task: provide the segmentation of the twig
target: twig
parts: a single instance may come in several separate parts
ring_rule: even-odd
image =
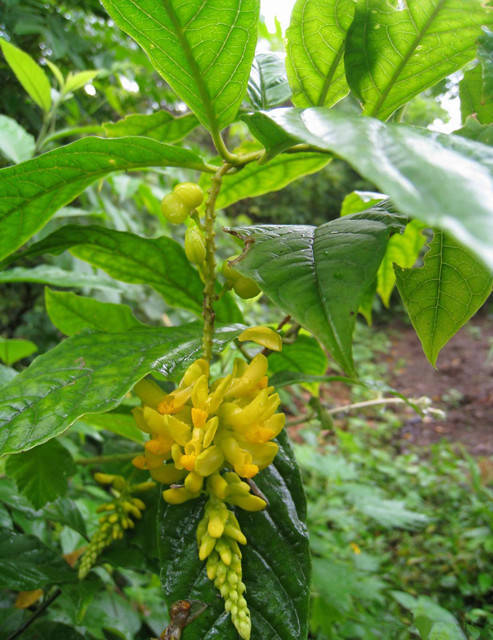
[[[54,601],[60,596],[62,592],[60,588],[57,588],[53,595],[44,602],[33,614],[21,627],[7,638],[7,640],[14,640],[20,636]]]

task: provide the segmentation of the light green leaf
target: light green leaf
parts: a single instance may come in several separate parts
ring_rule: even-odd
[[[0,386],[5,385],[18,375],[18,372],[12,368],[8,367],[4,365],[0,364]]]
[[[484,94],[483,87],[482,70],[479,64],[472,69],[465,72],[462,80],[459,85],[460,102],[462,119],[464,122],[468,116],[473,115],[480,123],[487,124],[493,122],[493,100],[487,100]]]
[[[385,306],[388,307],[391,295],[395,285],[396,278],[393,264],[395,264],[402,268],[411,268],[415,263],[426,241],[426,239],[422,232],[425,227],[419,220],[413,220],[406,227],[402,234],[394,234],[390,239],[382,262],[378,270],[377,279],[377,291]]]
[[[157,371],[166,376],[171,375],[175,368],[184,367],[199,356],[202,346],[202,327],[198,323],[179,327],[135,329],[120,334],[110,333],[85,332],[69,338],[47,353],[39,357],[10,383],[0,389],[0,455],[22,452],[42,444],[64,432],[74,421],[86,414],[106,412],[116,407],[136,382],[152,371]],[[231,327],[221,327],[216,331],[215,348],[219,350],[240,334],[244,327],[236,325]]]
[[[367,115],[386,119],[398,108],[427,88],[459,69],[475,56],[477,39],[481,34],[481,25],[492,25],[493,13],[482,0],[409,0],[397,3],[387,3],[380,0],[360,0],[356,7],[356,13],[347,38],[345,61],[349,85],[362,102]]]
[[[28,54],[0,37],[0,46],[7,62],[23,87],[29,95],[43,111],[48,112],[51,106],[51,90],[49,81],[44,71]]]
[[[291,90],[288,83],[286,75],[284,54],[276,52],[271,52],[267,53],[260,53],[256,55],[253,62],[247,90],[249,99],[254,109],[268,109],[279,105],[288,100],[291,96]]]
[[[0,240],[0,260],[20,246],[42,227],[58,209],[69,203],[93,182],[113,172],[153,166],[180,166],[199,170],[203,168],[202,162],[196,154],[188,150],[167,145],[147,138],[131,137],[116,139],[105,139],[88,137],[15,166],[0,170],[0,222],[2,229]]]
[[[244,117],[255,136],[268,146],[272,135],[277,152],[297,143],[306,143],[337,154],[349,163],[362,175],[390,197],[397,209],[405,214],[419,219],[433,227],[438,227],[451,233],[463,244],[471,249],[493,270],[493,148],[458,136],[438,134],[408,126],[387,124],[371,118],[339,113],[321,108],[313,108],[302,111],[291,109],[277,109],[270,112],[258,112]]]
[[[397,284],[399,292],[423,347],[424,352],[431,364],[435,366],[438,354],[442,348],[482,305],[490,293],[493,285],[493,278],[483,265],[465,248],[451,237],[441,232],[436,231],[428,252],[425,256],[423,267],[412,269],[403,269],[396,267]]]
[[[369,209],[381,202],[387,200],[387,196],[378,192],[364,191],[360,191],[356,190],[347,195],[344,199],[341,208],[340,216],[344,216],[349,214],[356,213]]]
[[[111,137],[134,136],[145,136],[162,142],[173,143],[182,139],[192,130],[198,125],[198,121],[194,114],[187,114],[177,117],[173,116],[167,111],[162,110],[151,114],[131,114],[116,122],[107,122],[102,125],[107,136]]]
[[[37,267],[29,268],[19,267],[0,272],[0,283],[15,282],[31,282],[62,287],[87,287],[105,290],[109,289],[114,290],[120,288],[119,283],[109,278],[98,275],[80,273],[76,271],[69,271],[47,265],[41,265]]]
[[[0,114],[0,152],[7,158],[12,160],[15,164],[31,158],[34,152],[35,144],[34,137],[26,132],[24,128],[13,119]]]
[[[295,154],[280,154],[265,164],[250,163],[236,173],[224,176],[221,190],[217,200],[217,208],[224,208],[244,198],[254,197],[284,188],[286,185],[303,176],[317,172],[331,161],[330,157],[317,153],[299,153]]]
[[[70,292],[59,292],[45,288],[45,300],[46,310],[53,324],[65,335],[71,336],[87,328],[112,333],[123,332],[137,327],[141,328],[146,326],[137,320],[128,305],[107,303],[90,298],[83,297]]]
[[[398,229],[403,220],[386,212],[380,213],[365,212],[331,221],[319,227],[295,225],[276,226],[272,225],[245,227],[234,230],[240,237],[249,240],[249,248],[245,256],[235,267],[242,273],[253,278],[272,301],[320,340],[348,375],[355,375],[352,357],[352,335],[359,306],[365,292],[374,278],[385,251],[390,231]]]
[[[86,424],[115,433],[140,444],[144,444],[147,439],[145,435],[136,425],[134,417],[130,413],[110,412],[109,413],[85,415],[81,420]]]
[[[0,360],[4,363],[9,366],[20,360],[33,354],[38,350],[37,346],[31,341],[22,339],[6,339],[0,337]]]
[[[478,41],[478,55],[483,71],[483,90],[485,101],[489,103],[493,102],[493,31],[485,27],[483,29],[483,34]]]
[[[60,69],[56,64],[49,60],[46,60],[46,63],[49,68],[55,77],[59,85],[60,90],[62,88],[64,84],[64,80],[63,75]]]
[[[26,497],[36,509],[43,507],[46,503],[51,502],[57,498],[65,495],[68,487],[68,477],[75,473],[76,468],[72,457],[68,450],[55,440],[53,440],[40,446],[25,452],[18,456],[8,458],[6,464],[6,474],[14,479],[20,493]]]
[[[92,81],[100,72],[96,70],[86,70],[76,73],[69,72],[64,85],[63,92],[65,94],[76,91]]]
[[[349,91],[344,66],[344,55],[347,33],[352,21],[355,10],[355,0],[298,0],[293,9],[290,26],[287,31],[287,67],[288,77],[293,93],[292,101],[296,107],[322,106],[331,106],[347,95]]]
[[[178,0],[141,0],[137,3],[133,0],[101,0],[104,6],[117,25],[134,39],[145,51],[156,69],[174,90],[188,105],[203,125],[213,131],[222,129],[234,120],[245,93],[256,44],[259,0],[191,0],[185,3]]]
[[[377,279],[375,278],[370,284],[364,293],[358,309],[358,313],[362,315],[365,319],[369,327],[372,323],[373,304],[376,292],[377,286]],[[389,240],[389,243],[392,239],[393,235]]]
[[[454,131],[454,135],[459,135],[488,145],[493,146],[493,124],[483,125],[477,121],[474,117],[468,117],[465,124],[461,129]]]

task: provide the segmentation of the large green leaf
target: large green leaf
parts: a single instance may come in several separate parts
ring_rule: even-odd
[[[254,197],[284,188],[288,184],[301,177],[318,171],[330,162],[331,158],[318,153],[298,153],[296,154],[281,154],[264,164],[250,163],[236,173],[224,176],[221,190],[216,202],[218,208],[224,208],[243,198]]]
[[[402,269],[396,266],[397,287],[423,347],[424,352],[431,364],[435,366],[439,352],[448,341],[469,319],[480,307],[491,293],[493,282],[492,276],[470,251],[459,244],[456,240],[442,232],[436,232],[425,257],[423,267],[412,269]]]
[[[254,109],[269,109],[279,105],[287,101],[291,95],[291,91],[287,80],[285,66],[284,55],[277,52],[271,52],[267,53],[260,53],[256,55],[253,62],[247,90],[249,99]]]
[[[0,115],[0,152],[6,157],[15,163],[19,163],[32,157],[35,146],[34,137],[26,132],[24,128],[13,119],[4,115]]]
[[[357,171],[390,197],[399,211],[450,232],[461,242],[470,248],[493,270],[493,148],[458,136],[439,134],[403,125],[390,125],[371,118],[338,113],[320,107],[306,110],[281,109],[244,116],[252,131],[261,141],[268,145],[272,135],[277,152],[297,143],[306,143],[337,154],[351,164]]]
[[[153,65],[174,90],[189,106],[204,126],[215,132],[231,123],[234,119],[245,93],[256,43],[259,8],[259,0],[190,0],[186,2],[174,0],[102,0],[103,5],[118,26],[136,40],[148,55]]]
[[[73,254],[99,268],[104,270],[115,279],[125,282],[151,285],[171,305],[185,308],[198,315],[202,315],[203,291],[203,284],[197,272],[186,257],[184,250],[177,242],[166,236],[155,239],[149,239],[126,232],[120,232],[96,226],[66,225],[20,254],[22,256],[36,256],[47,252],[57,254],[70,248]],[[241,313],[230,295],[226,294],[215,305],[216,319],[221,322],[234,322],[243,320]]]
[[[192,114],[187,114],[182,116],[176,117],[166,111],[162,110],[151,114],[131,114],[116,122],[107,122],[102,125],[107,136],[111,137],[134,136],[144,136],[152,138],[162,142],[171,143],[179,141],[198,125],[198,119]]]
[[[235,266],[239,271],[255,279],[266,295],[285,312],[289,314],[323,343],[340,366],[350,375],[355,374],[352,356],[352,335],[359,306],[365,292],[375,277],[386,248],[390,232],[400,228],[403,220],[386,212],[365,212],[334,220],[319,227],[295,225],[276,226],[270,225],[238,228],[235,233],[249,241],[249,248],[244,258]]]
[[[94,289],[111,290],[120,289],[119,283],[105,276],[88,273],[81,273],[77,271],[69,271],[56,267],[48,265],[41,265],[31,268],[17,267],[4,271],[0,271],[0,283],[21,282],[29,282],[52,285],[62,287],[89,287]]]
[[[48,112],[51,106],[51,91],[49,81],[44,71],[28,54],[0,37],[0,46],[7,62],[23,87],[29,95],[43,111]]]
[[[291,16],[291,22],[287,32],[287,65],[288,78],[293,91],[293,103],[298,107],[321,106],[331,106],[349,93],[344,66],[344,54],[347,32],[351,24],[355,10],[355,0],[297,0]]]
[[[299,472],[285,434],[279,437],[280,450],[273,464],[255,477],[255,482],[271,503],[265,511],[249,513],[237,508],[236,514],[248,542],[242,551],[243,576],[247,589],[245,594],[252,616],[252,638],[275,640],[298,640],[308,637],[308,604],[310,569],[307,532],[305,525],[305,500]],[[180,599],[195,599],[206,603],[209,607],[184,631],[183,640],[207,639],[212,640],[237,640],[238,636],[224,610],[224,603],[205,573],[205,563],[199,561],[195,535],[196,527],[203,514],[203,502],[191,501],[179,506],[163,504],[160,531],[160,550],[163,585],[168,604]]]
[[[0,223],[2,227],[0,238],[0,260],[20,246],[45,224],[59,208],[69,203],[93,182],[115,171],[121,171],[151,166],[178,166],[201,170],[204,164],[196,154],[188,150],[164,144],[147,138],[129,137],[114,139],[92,138],[88,137],[15,166],[0,170]]]
[[[41,444],[62,433],[77,419],[87,413],[101,413],[116,407],[136,382],[153,370],[170,376],[174,369],[193,360],[201,351],[201,324],[191,324],[179,327],[135,329],[120,334],[110,333],[84,332],[65,340],[52,350],[36,359],[33,364],[0,390],[0,455],[24,451]],[[216,347],[220,349],[240,333],[241,328],[225,327],[217,330]]]
[[[0,336],[0,361],[9,366],[20,360],[29,356],[36,352],[38,349],[36,345],[31,341],[17,338],[10,339],[2,338]]]
[[[345,54],[347,77],[351,88],[364,104],[366,114],[385,119],[397,109],[419,93],[460,68],[475,56],[477,39],[481,34],[481,24],[493,24],[493,12],[487,9],[484,0],[411,0],[397,3],[389,3],[378,0],[360,0],[356,6],[356,13],[348,35]]]
[[[483,69],[483,77],[484,97],[487,102],[493,102],[493,31],[485,27],[483,29],[483,34],[478,41],[478,56]]]
[[[464,122],[468,116],[473,115],[480,123],[487,124],[493,122],[493,100],[487,100],[484,93],[483,82],[483,76],[481,66],[478,64],[473,68],[465,72],[462,80],[459,85],[461,114]]]
[[[284,344],[281,352],[274,352],[270,354],[268,360],[270,373],[276,373],[284,371],[305,373],[311,375],[323,375],[326,371],[328,367],[328,360],[326,354],[314,338],[305,334],[300,334],[292,344]]]
[[[68,485],[67,478],[75,473],[75,465],[72,457],[68,450],[55,440],[53,440],[40,446],[25,452],[18,456],[7,458],[6,473],[15,480],[18,489],[31,503],[37,510],[48,503],[66,494]]]

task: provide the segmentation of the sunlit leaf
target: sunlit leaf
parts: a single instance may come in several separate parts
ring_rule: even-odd
[[[48,112],[51,106],[51,90],[49,81],[44,71],[28,54],[0,37],[0,46],[7,62],[23,87],[29,95],[43,111]]]
[[[20,360],[29,356],[36,352],[38,349],[34,343],[28,340],[14,338],[8,339],[0,337],[0,361],[9,366]]]
[[[35,146],[34,137],[26,132],[26,130],[13,119],[4,115],[0,115],[0,152],[7,158],[15,163],[19,163],[32,157]]]
[[[194,114],[187,114],[182,116],[176,117],[166,111],[162,110],[151,114],[131,114],[116,122],[107,122],[103,124],[104,131],[108,137],[136,136],[142,136],[149,137],[162,142],[172,143],[181,140],[192,130],[198,125],[198,121]]]
[[[268,109],[279,105],[287,101],[291,95],[291,90],[288,83],[286,75],[284,55],[277,52],[271,52],[269,53],[260,53],[255,56],[253,62],[247,90],[249,99],[252,105],[256,109]]]

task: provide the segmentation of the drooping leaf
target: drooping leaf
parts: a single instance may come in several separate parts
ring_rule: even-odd
[[[216,202],[218,208],[224,208],[244,198],[257,196],[282,189],[288,184],[301,177],[318,171],[330,162],[331,158],[326,155],[314,153],[299,153],[295,154],[281,154],[264,164],[250,163],[236,173],[224,176],[222,187]]]
[[[38,350],[37,346],[31,341],[22,339],[8,339],[0,337],[0,361],[9,366],[20,360],[33,354]]]
[[[0,239],[0,260],[20,246],[45,224],[59,208],[69,203],[93,182],[115,171],[127,170],[153,166],[180,166],[199,170],[203,168],[202,162],[196,154],[188,150],[167,145],[147,138],[133,137],[106,139],[89,137],[59,148],[15,166],[0,170],[0,221],[2,228]]]
[[[395,264],[403,268],[411,268],[415,263],[427,239],[422,232],[425,226],[418,220],[413,220],[406,227],[402,234],[394,234],[390,239],[382,262],[378,270],[377,279],[377,291],[385,306],[389,307],[390,297],[395,285],[396,279],[393,265]]]
[[[293,8],[290,25],[287,31],[287,69],[289,81],[293,92],[293,103],[298,107],[323,106],[330,107],[349,93],[344,66],[344,55],[347,33],[353,19],[355,8],[355,0],[298,0]]]
[[[255,482],[271,503],[265,511],[249,513],[237,508],[236,514],[249,543],[242,549],[243,576],[247,589],[245,594],[252,616],[252,638],[268,638],[274,640],[296,640],[307,637],[308,600],[310,571],[307,534],[305,524],[305,502],[300,476],[285,434],[279,437],[280,450],[273,464],[255,477]],[[213,584],[208,580],[205,570],[205,563],[199,561],[195,535],[197,525],[203,514],[203,503],[193,501],[180,505],[162,505],[160,532],[160,552],[163,586],[168,604],[180,599],[197,599],[209,606],[185,631],[183,639],[206,638],[213,640],[236,640],[238,636]]]
[[[399,292],[423,347],[424,352],[431,364],[435,366],[438,354],[442,348],[482,305],[491,292],[493,279],[489,272],[475,257],[472,253],[451,237],[436,230],[422,267],[413,269],[402,269],[396,266],[396,275]]]
[[[47,353],[37,358],[32,365],[0,390],[0,455],[24,451],[40,445],[63,432],[77,419],[88,413],[101,413],[116,407],[133,385],[151,371],[158,371],[164,375],[170,375],[175,369],[185,365],[198,356],[201,350],[201,324],[192,324],[179,327],[135,329],[121,334],[109,333],[85,332],[69,338]],[[223,345],[235,338],[243,328],[230,327],[220,328],[216,331],[216,348],[221,349]]]
[[[361,100],[367,115],[386,119],[398,108],[427,88],[459,69],[475,56],[477,39],[481,34],[481,25],[493,24],[493,13],[482,0],[444,0],[434,1],[412,0],[396,4],[384,3],[379,0],[365,0],[356,4],[356,13],[347,38],[345,58],[348,81],[352,90]]]
[[[269,109],[280,105],[289,99],[291,95],[291,90],[288,83],[285,66],[285,59],[284,55],[278,52],[271,52],[267,53],[259,53],[254,58],[247,89],[249,99],[254,109]]]
[[[31,268],[17,267],[4,271],[0,271],[0,283],[17,282],[30,282],[63,287],[90,287],[95,289],[110,290],[117,290],[120,288],[117,282],[107,277],[99,275],[82,273],[75,271],[69,271],[56,267],[48,265],[41,265]]]
[[[166,111],[162,110],[151,114],[132,114],[116,122],[107,122],[102,125],[107,136],[111,137],[134,136],[143,136],[152,138],[161,142],[173,143],[182,139],[192,130],[198,125],[198,121],[194,114],[187,114],[182,116],[176,117]]]
[[[246,227],[235,230],[239,236],[248,239],[250,245],[245,257],[234,266],[242,273],[253,278],[272,301],[312,333],[324,344],[338,364],[351,376],[355,373],[352,357],[352,336],[357,312],[364,293],[374,278],[386,248],[390,232],[399,228],[403,220],[386,212],[365,212],[333,220],[319,227],[295,225],[276,226],[270,225]]]
[[[35,144],[34,137],[30,134],[20,125],[13,119],[4,115],[0,115],[0,152],[7,158],[15,163],[18,163],[31,158],[34,152]]]
[[[179,0],[142,0],[137,3],[132,0],[101,0],[104,6],[117,25],[134,39],[145,51],[154,67],[172,88],[188,105],[204,126],[214,131],[222,129],[233,121],[245,93],[256,43],[259,8],[258,0],[195,0],[184,3]]]
[[[272,135],[277,153],[296,143],[306,143],[337,154],[351,164],[357,171],[390,197],[399,211],[433,226],[450,232],[462,243],[470,248],[493,270],[493,148],[458,136],[438,134],[404,125],[390,125],[371,118],[339,113],[320,108],[306,110],[281,109],[244,116],[254,135],[269,147]]]
[[[0,47],[7,62],[23,87],[29,95],[43,111],[48,112],[51,106],[51,91],[49,81],[44,71],[28,54],[0,37]]]
[[[356,190],[347,195],[342,202],[340,215],[343,216],[360,212],[375,206],[387,199],[386,195],[377,192],[365,191],[360,191]]]
[[[493,122],[493,100],[487,100],[483,88],[482,69],[479,64],[472,69],[465,72],[462,80],[459,85],[460,103],[462,119],[464,122],[468,116],[473,115],[480,123],[487,124]]]
[[[94,299],[76,295],[75,293],[55,291],[45,288],[45,300],[46,310],[55,327],[67,336],[71,336],[85,329],[92,329],[114,333],[122,332],[137,327],[143,328],[145,325],[137,320],[128,306],[120,304],[105,303]]]
[[[67,481],[69,476],[75,474],[75,465],[72,457],[68,450],[55,440],[53,440],[40,446],[25,452],[18,456],[12,456],[7,459],[6,468],[6,473],[15,480],[18,489],[31,503],[37,509],[43,507],[46,503],[51,502],[57,498],[65,495],[68,485]]]
[[[41,542],[37,537],[2,529],[0,539],[0,588],[9,589],[16,591],[31,590],[54,584],[62,584],[74,582],[78,580],[76,572],[70,568],[63,558]]]

